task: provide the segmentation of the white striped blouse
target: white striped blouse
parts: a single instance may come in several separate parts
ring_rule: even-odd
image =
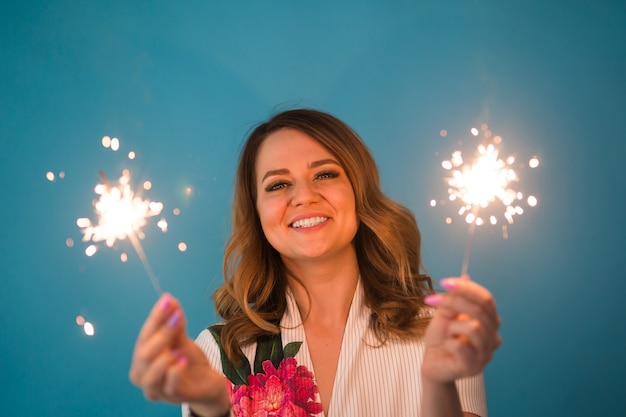
[[[351,306],[344,335],[335,379],[327,417],[344,417],[348,416],[371,417],[391,416],[398,417],[420,416],[421,384],[421,374],[420,370],[424,349],[422,341],[404,341],[390,340],[381,346],[368,325],[371,311],[364,303],[364,294],[359,281]],[[292,342],[303,342],[295,357],[298,366],[304,366],[315,374],[306,341],[306,337],[299,312],[293,296],[288,290],[286,311],[281,322],[283,347]],[[487,417],[486,398],[482,373],[475,376],[458,380],[457,384],[462,410],[483,417]],[[211,365],[217,370],[223,373],[219,346],[209,331],[204,329],[195,341],[206,354]],[[242,348],[250,363],[254,363],[256,344]],[[183,404],[183,417],[190,416],[187,405]],[[324,416],[323,412],[307,414],[318,417]],[[314,400],[319,403],[319,393]],[[239,413],[231,412],[233,416]]]

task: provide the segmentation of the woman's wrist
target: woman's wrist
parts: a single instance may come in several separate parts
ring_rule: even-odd
[[[449,381],[427,378],[422,373],[422,415],[434,417],[441,416],[461,416],[463,415],[455,381]]]
[[[208,415],[203,415],[196,413],[192,407],[190,405],[189,409],[191,416],[192,417],[208,417]],[[210,416],[213,417],[230,417],[231,413],[231,409],[230,407],[223,413],[218,415]]]
[[[224,391],[220,394],[224,395],[216,395],[216,397],[209,401],[191,402],[187,404],[192,417],[230,417],[231,405],[230,397],[226,388],[224,385]]]

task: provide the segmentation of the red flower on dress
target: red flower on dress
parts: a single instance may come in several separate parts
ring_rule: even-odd
[[[321,403],[315,401],[318,390],[313,379],[314,375],[303,365],[298,366],[296,360],[292,357],[287,357],[280,362],[278,369],[275,368],[270,360],[263,362],[262,367],[264,372],[248,376],[248,384],[235,386],[229,385],[231,389],[231,400],[235,416],[240,417],[311,417],[322,412]]]

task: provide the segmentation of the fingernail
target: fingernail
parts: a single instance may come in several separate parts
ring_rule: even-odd
[[[436,306],[440,304],[442,300],[442,299],[441,295],[436,294],[434,295],[429,295],[424,298],[425,305],[426,304],[430,306]]]
[[[452,290],[456,288],[457,286],[457,284],[454,279],[443,279],[440,281],[440,285],[447,290]]]
[[[188,360],[186,356],[182,356],[176,361],[178,365],[185,366],[188,362]]]
[[[164,294],[161,298],[160,307],[161,311],[166,311],[169,307],[171,302],[170,298],[168,294]]]
[[[175,311],[169,319],[168,322],[168,326],[172,327],[172,328],[176,326],[179,322],[181,318],[181,312],[179,311]]]

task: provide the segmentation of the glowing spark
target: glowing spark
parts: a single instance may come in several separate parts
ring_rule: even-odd
[[[83,328],[84,333],[88,336],[93,336],[95,333],[95,328],[93,324],[85,319],[82,315],[77,315],[75,319],[75,323]]]
[[[93,336],[95,333],[95,329],[92,323],[88,322],[85,322],[83,325],[83,329],[86,335],[89,336]]]
[[[535,168],[539,166],[539,159],[535,156],[529,160],[529,164],[530,168]]]
[[[97,251],[97,246],[95,245],[90,245],[86,248],[85,252],[86,256],[90,257],[94,255]]]
[[[135,196],[129,184],[130,175],[126,171],[119,181],[119,186],[115,187],[105,184],[98,184],[94,190],[101,196],[95,204],[95,210],[98,217],[98,224],[94,226],[88,219],[83,218],[77,219],[77,225],[83,228],[84,237],[83,241],[91,241],[96,242],[105,241],[107,246],[112,247],[115,241],[124,239],[133,235],[144,238],[141,228],[145,226],[147,218],[160,214],[163,207],[161,203],[153,203]]]
[[[180,242],[178,245],[178,247],[179,251],[184,252],[187,250],[187,246],[185,242]]]
[[[478,149],[479,155],[476,161],[472,164],[466,164],[452,171],[452,177],[448,180],[449,192],[462,200],[465,204],[466,210],[470,210],[474,207],[486,207],[495,200],[500,200],[506,206],[510,205],[516,196],[516,192],[509,187],[510,183],[519,179],[510,165],[499,158],[498,152],[493,144],[487,146],[479,145]]]
[[[162,293],[158,280],[152,271],[139,241],[145,237],[141,229],[147,224],[147,218],[159,215],[164,207],[162,203],[145,200],[135,195],[130,185],[130,174],[128,170],[124,170],[117,186],[113,186],[104,175],[100,173],[103,184],[97,184],[94,190],[100,197],[93,203],[98,221],[94,226],[89,218],[77,218],[77,225],[81,228],[84,235],[82,241],[105,242],[108,247],[112,247],[117,240],[129,239],[140,258],[151,280],[153,286],[158,294]],[[86,251],[87,256],[92,256],[98,248],[94,245],[90,245]]]
[[[160,228],[163,233],[167,232],[168,226],[168,224],[165,218],[161,218],[157,223],[157,226]]]
[[[477,146],[475,159],[467,162],[460,150],[455,150],[448,159],[442,161],[441,166],[446,172],[445,182],[447,186],[448,198],[450,202],[461,202],[457,214],[463,217],[470,228],[462,270],[462,275],[467,273],[471,244],[476,226],[487,224],[495,225],[499,223],[499,218],[503,218],[503,224],[502,229],[504,238],[508,238],[508,231],[506,225],[514,223],[514,217],[524,215],[523,205],[524,197],[523,193],[514,189],[514,184],[520,181],[514,168],[524,164],[517,164],[515,156],[501,157],[498,147],[502,142],[501,136],[493,136],[487,125],[483,124],[480,130],[476,128],[470,129],[470,135],[477,136],[482,132],[485,141]],[[526,200],[527,206],[532,207],[537,206],[537,200],[534,196],[529,196]],[[537,156],[533,156],[527,164],[532,168],[538,167],[539,163]],[[450,224],[452,219],[448,216],[445,223]],[[431,200],[430,206],[435,207],[434,200]],[[479,212],[484,215],[479,217]]]
[[[135,159],[136,155],[137,154],[133,151],[130,151],[128,154],[128,158],[131,160]]]
[[[55,174],[53,172],[49,171],[46,174],[46,179],[52,182],[55,180]]]

